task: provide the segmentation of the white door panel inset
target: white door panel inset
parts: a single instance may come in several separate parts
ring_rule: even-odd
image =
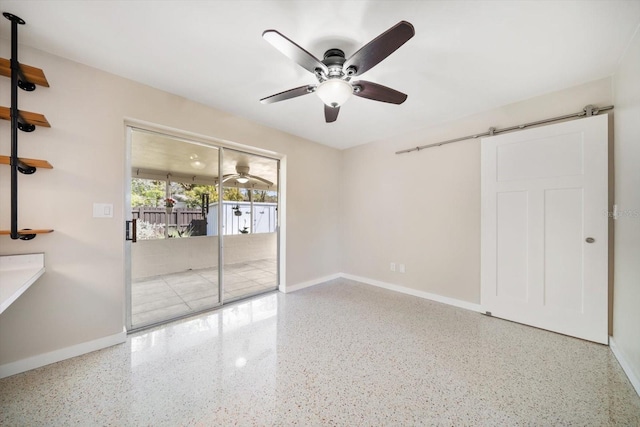
[[[501,297],[513,298],[526,301],[528,296],[528,276],[527,237],[528,221],[527,217],[528,203],[526,192],[507,192],[498,194],[497,201],[497,257],[502,261],[497,266],[497,279],[496,294]]]
[[[504,181],[534,179],[565,176],[582,175],[583,171],[583,136],[581,132],[567,134],[501,145],[497,146],[497,180],[500,182]]]
[[[544,265],[544,305],[572,311],[583,312],[583,241],[582,237],[583,223],[583,189],[578,189],[545,190]]]
[[[481,280],[481,301],[483,309],[498,317],[601,343],[608,343],[608,217],[602,213],[608,211],[608,116],[602,115],[482,139]],[[595,239],[590,243],[585,240],[590,237]]]

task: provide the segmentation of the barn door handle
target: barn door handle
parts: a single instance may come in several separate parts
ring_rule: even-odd
[[[130,241],[132,241],[132,243],[136,243],[137,241],[137,219],[132,219],[134,220],[126,220],[125,240]]]
[[[587,237],[585,241],[588,243],[594,243],[595,241],[595,239],[591,237]]]

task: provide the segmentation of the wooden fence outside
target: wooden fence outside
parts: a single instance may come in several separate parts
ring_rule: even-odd
[[[194,220],[201,220],[205,219],[202,215],[201,209],[195,208],[175,208],[168,214],[165,207],[139,207],[132,209],[132,215],[133,219],[138,219],[153,224],[159,224],[182,228],[188,227],[192,222]]]

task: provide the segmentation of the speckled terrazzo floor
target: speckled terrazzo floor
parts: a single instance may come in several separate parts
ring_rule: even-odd
[[[0,380],[0,425],[14,426],[33,425],[206,425],[324,425],[373,426],[383,425],[510,426],[521,425],[640,426],[640,400],[608,347],[563,336],[409,296],[341,279],[289,294],[271,293],[215,311],[131,335],[124,344]]]

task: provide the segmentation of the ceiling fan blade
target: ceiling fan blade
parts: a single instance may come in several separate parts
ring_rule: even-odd
[[[313,92],[315,85],[307,85],[292,89],[279,93],[266,97],[259,101],[264,104],[268,104],[285,100],[308,94]]]
[[[413,25],[406,21],[402,21],[380,35],[356,52],[344,63],[343,67],[346,71],[350,67],[355,68],[355,72],[351,75],[357,76],[362,74],[375,66],[387,57],[415,35],[415,31]]]
[[[252,175],[247,174],[246,176],[259,181],[269,186],[273,186],[274,184],[270,181],[266,179],[262,178],[258,176]]]
[[[355,87],[359,87],[360,91],[354,90],[354,95],[365,98],[377,101],[395,104],[402,104],[407,99],[407,95],[403,93],[382,85],[367,81],[356,81],[351,84]]]
[[[328,74],[328,70],[327,66],[303,48],[277,31],[275,30],[267,30],[263,32],[263,38],[271,44],[282,53],[310,72],[315,74],[317,69],[321,70],[326,74]]]
[[[325,103],[324,109],[325,115],[325,119],[327,123],[335,122],[337,118],[339,113],[340,107],[333,107],[327,106]]]

